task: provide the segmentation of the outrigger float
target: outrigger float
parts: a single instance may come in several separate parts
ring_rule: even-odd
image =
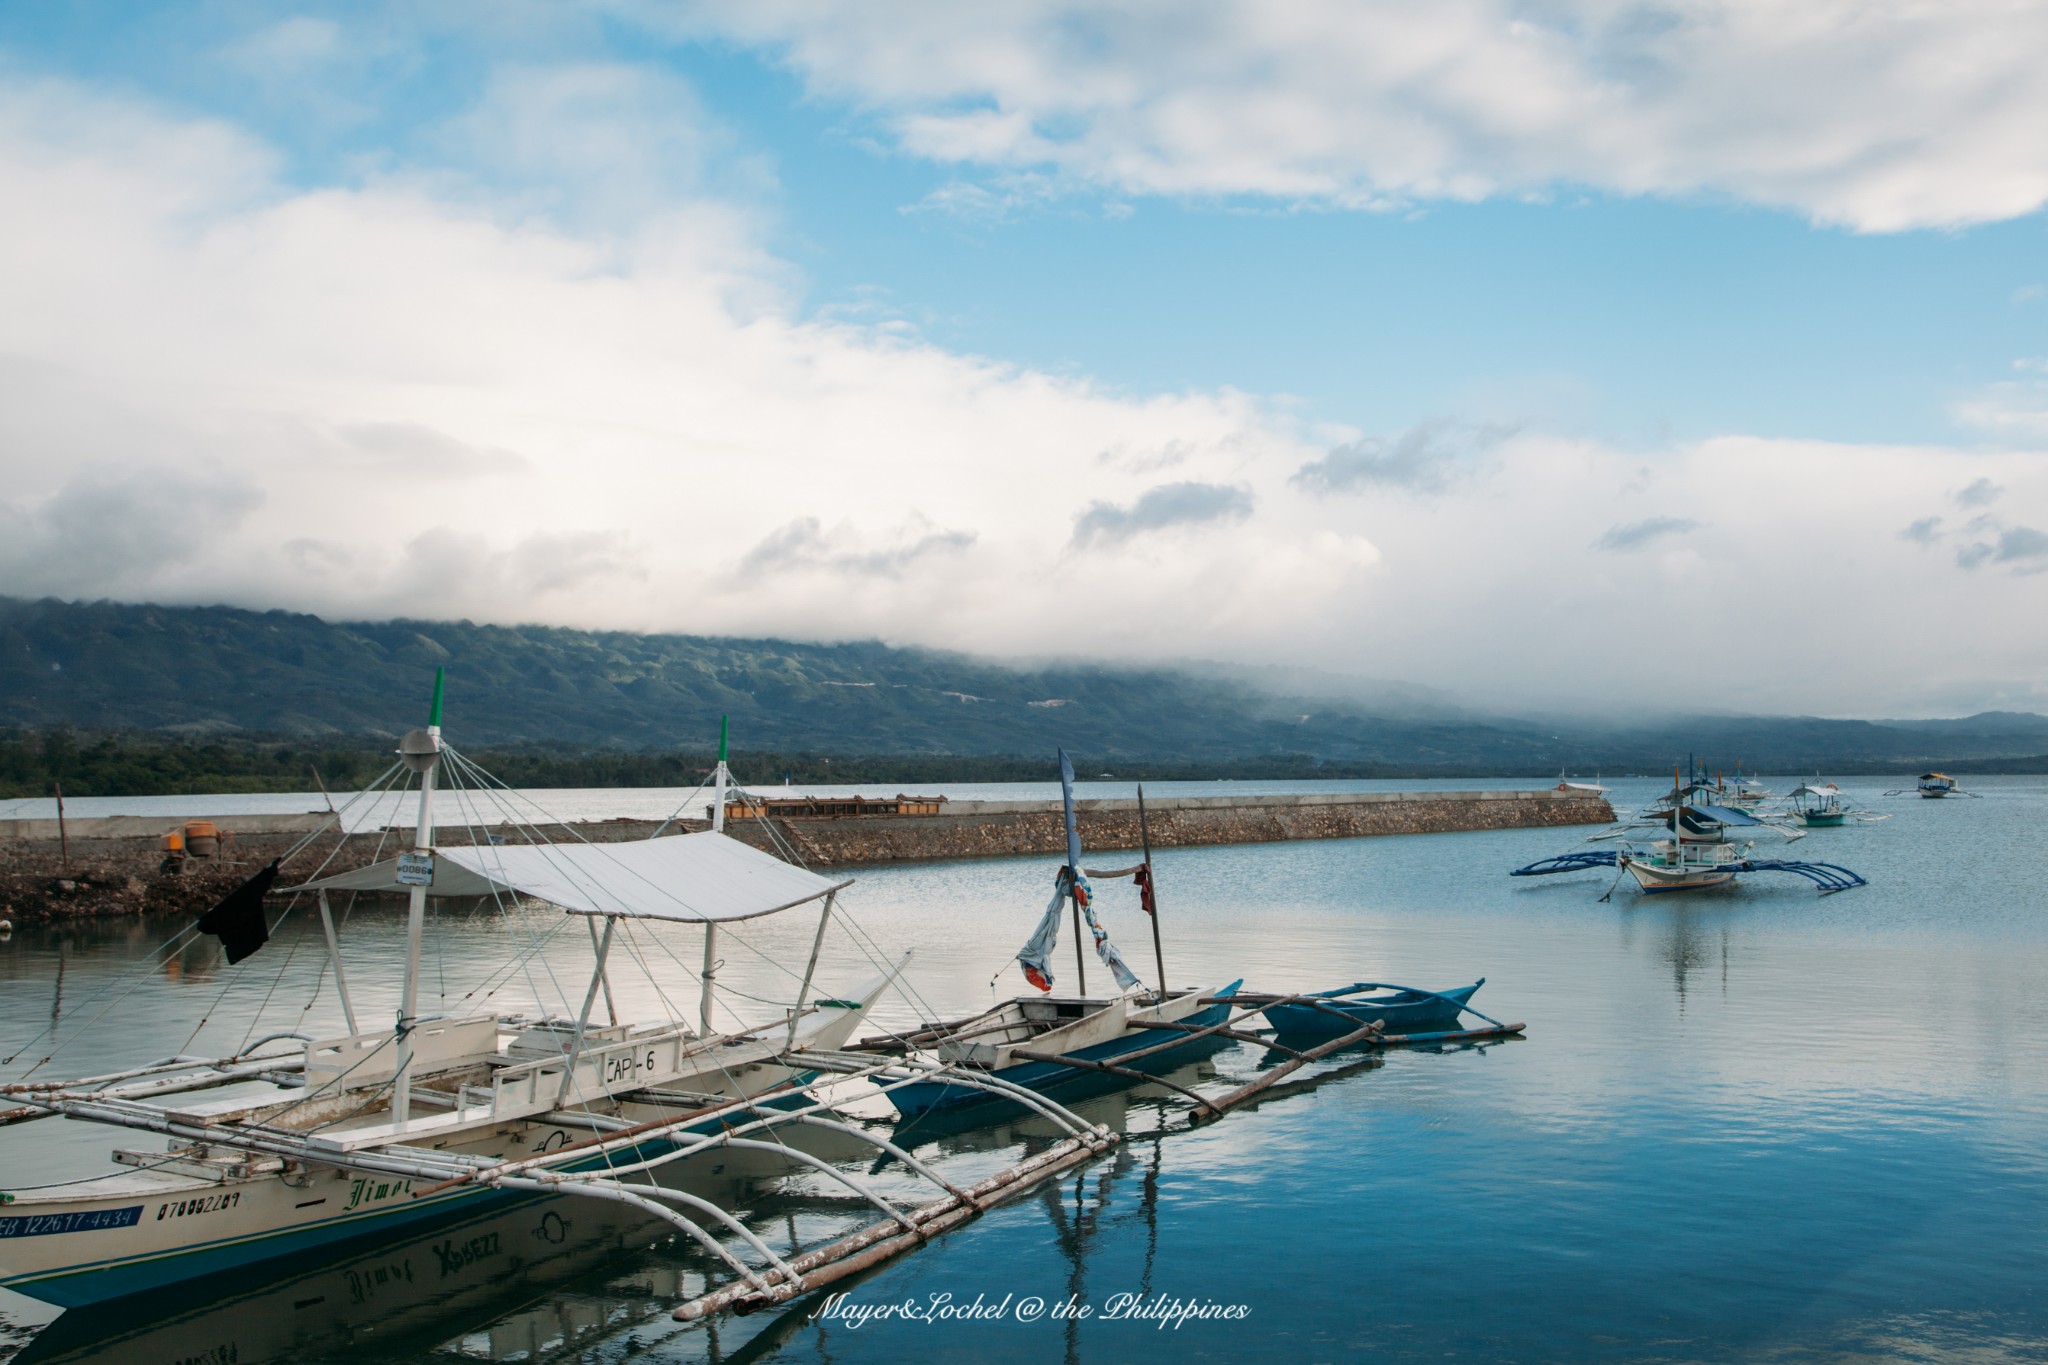
[[[1769,829],[1791,841],[1803,837],[1802,832],[1762,819],[1746,810],[1699,801],[1700,794],[1714,790],[1702,777],[1681,783],[1674,772],[1674,789],[1634,820],[1590,837],[1589,841],[1622,839],[1621,848],[1580,850],[1542,859],[1509,873],[1514,877],[1536,877],[1605,868],[1618,868],[1616,883],[1629,876],[1644,894],[1657,894],[1725,886],[1747,873],[1776,872],[1800,876],[1814,883],[1824,895],[1867,885],[1859,874],[1831,862],[1756,857],[1754,838],[1737,843],[1732,830]],[[1670,836],[1641,843],[1629,839],[1630,830],[1662,830]]]
[[[56,1116],[163,1137],[163,1150],[117,1152],[123,1172],[5,1195],[0,1216],[0,1284],[69,1309],[204,1280],[246,1286],[304,1262],[542,1197],[573,1196],[626,1207],[699,1245],[731,1277],[673,1310],[682,1321],[788,1303],[898,1255],[1116,1146],[1120,1137],[1043,1093],[1076,1075],[1160,1084],[1189,1100],[1191,1122],[1207,1122],[1262,1097],[1303,1067],[1347,1049],[1478,1042],[1524,1031],[1470,1009],[1471,987],[1440,993],[1358,985],[1310,995],[1244,993],[1238,985],[1145,993],[1090,909],[1069,803],[1070,857],[1046,923],[1019,958],[1051,988],[1049,960],[1063,902],[1087,922],[1121,992],[1023,1001],[981,1040],[977,1021],[930,1025],[850,1046],[847,1040],[908,962],[906,953],[852,993],[809,999],[827,930],[850,880],[823,876],[728,838],[722,829],[728,773],[722,732],[711,829],[619,844],[549,844],[532,817],[515,818],[511,843],[474,818],[452,839],[435,823],[437,779],[455,791],[459,810],[520,800],[442,740],[439,676],[428,726],[404,737],[397,762],[356,801],[418,778],[418,814],[411,851],[276,892],[316,903],[347,1033],[333,1038],[276,1033],[225,1057],[185,1056],[64,1082],[34,1079],[57,1049],[3,1087],[6,1123]],[[541,901],[589,924],[594,966],[576,1013],[422,1018],[418,1005],[424,909],[430,897]],[[908,1127],[888,1134],[860,1121],[849,1095],[915,1117],[963,1095],[1006,1100],[1053,1126],[1054,1142],[965,1184],[908,1151]],[[816,905],[820,916],[793,1003],[765,1022],[724,1032],[714,1026],[720,935],[737,922]],[[732,1211],[727,1165],[736,1160],[825,1181],[877,1216],[820,1246],[776,1248]],[[361,1029],[353,1011],[330,896],[402,891],[407,898],[405,967],[392,1028]],[[620,1021],[607,965],[620,942],[667,1002],[636,933],[666,923],[701,927],[704,946],[700,988],[696,1020]],[[215,933],[231,965],[260,950],[273,927],[263,909],[283,858],[179,934]],[[1200,1044],[1259,1046],[1268,1069],[1219,1095],[1153,1075]],[[820,1140],[865,1151],[932,1194],[918,1204],[811,1150]],[[1144,863],[1124,871],[1143,891],[1164,982],[1148,836]],[[1299,1047],[1245,1027],[1259,1013],[1278,1024],[1311,1020]],[[193,1101],[195,1092],[255,1084],[266,1093]],[[547,946],[542,937],[502,974],[508,976]],[[1466,1011],[1486,1026],[1457,1027]]]

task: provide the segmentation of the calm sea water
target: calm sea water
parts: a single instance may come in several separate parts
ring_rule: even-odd
[[[1195,1131],[1163,1090],[1114,1091],[1075,1104],[1131,1134],[1116,1154],[847,1287],[855,1304],[1011,1302],[1002,1319],[934,1323],[814,1318],[817,1305],[685,1329],[665,1309],[703,1284],[704,1263],[645,1227],[593,1208],[541,1203],[265,1284],[210,1285],[186,1303],[67,1320],[23,1298],[0,1298],[7,1331],[28,1359],[248,1361],[499,1360],[569,1361],[1237,1360],[2044,1360],[2048,1344],[2048,909],[2034,865],[2048,848],[2048,780],[1979,779],[1980,801],[1883,799],[1878,780],[1845,782],[1850,798],[1893,819],[1808,835],[1796,853],[1855,867],[1872,885],[1827,899],[1796,878],[1753,876],[1731,890],[1646,900],[1599,874],[1511,881],[1511,867],[1580,845],[1586,830],[1532,830],[1161,852],[1158,857],[1169,972],[1177,985],[1245,978],[1257,988],[1310,988],[1372,978],[1440,987],[1488,978],[1475,1004],[1530,1026],[1526,1040],[1311,1069],[1327,1078]],[[0,1029],[10,1052],[57,1019],[55,1071],[90,1072],[179,1050],[226,1050],[276,1028],[339,1029],[333,994],[296,916],[263,953],[229,972],[203,947],[151,960],[161,923],[18,932],[0,950]],[[963,1013],[1020,988],[1013,969],[990,986],[1043,907],[1053,869],[1042,859],[869,870],[849,905],[872,945],[831,938],[824,984],[852,987],[883,950],[916,949],[912,978],[923,1009]],[[446,1012],[540,996],[561,1011],[590,961],[582,926],[544,913],[442,912],[426,965],[428,992]],[[0,1130],[0,1180],[10,1188],[97,1173],[110,1140],[55,1120]],[[735,1185],[732,1198],[760,1227],[817,1239],[858,1220],[808,1179]],[[729,983],[765,999],[787,994],[811,925],[762,920],[727,950]],[[346,930],[359,1012],[383,1020],[395,1001],[398,915],[359,909]],[[621,1013],[654,1016],[687,997],[694,937],[635,941],[648,975],[620,974]],[[922,1152],[978,1172],[1043,1132],[993,1115],[986,1130],[924,1136]],[[1166,1327],[1104,1317],[1120,1293],[1243,1306],[1243,1317]],[[1148,977],[1150,936],[1126,882],[1102,887],[1105,923]],[[1264,1050],[1232,1046],[1174,1079],[1255,1076]],[[1621,805],[1649,797],[1659,782],[1615,782]],[[1017,1321],[1024,1299],[1045,1301],[1045,1317]],[[539,966],[505,970],[537,941]],[[892,999],[889,1023],[918,1012]],[[1069,1300],[1093,1316],[1053,1316]]]

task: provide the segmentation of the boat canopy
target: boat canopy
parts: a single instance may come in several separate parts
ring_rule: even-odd
[[[554,904],[571,913],[700,923],[745,920],[804,905],[851,884],[851,879],[834,880],[795,866],[720,833],[705,831],[639,841],[601,844],[456,846],[435,849],[429,896],[470,898],[515,892]],[[400,881],[400,858],[304,883],[292,891],[337,890],[404,893],[411,887]]]
[[[1692,804],[1687,809],[1692,813],[1729,826],[1759,825],[1764,823],[1747,812],[1737,808],[1725,806],[1701,804]]]

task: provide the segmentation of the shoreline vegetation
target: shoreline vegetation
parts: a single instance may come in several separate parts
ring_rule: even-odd
[[[317,777],[330,791],[356,790],[390,764],[393,742],[383,735],[310,743],[300,736],[243,736],[190,740],[131,734],[82,734],[58,730],[0,732],[0,799],[49,797],[60,784],[66,797],[246,794],[312,790]],[[734,750],[732,768],[751,786],[870,785],[878,791],[963,783],[1056,781],[1057,770],[1046,756],[949,754],[856,754]],[[1091,756],[1081,752],[1075,763],[1086,779],[1109,774],[1122,781],[1274,781],[1487,778],[1555,780],[1556,769],[1548,766],[1323,761],[1300,753],[1201,762],[1178,757]],[[480,749],[473,757],[510,785],[524,788],[689,788],[706,778],[715,760],[710,750],[637,750],[538,745]],[[1938,760],[1919,765],[1977,775],[2048,774],[2048,755],[2017,758]],[[1900,774],[1909,764],[1850,762],[1820,765],[1830,777]],[[1648,756],[1642,763],[1606,771],[1608,777],[1661,776],[1666,763]],[[1737,759],[1699,754],[1695,765],[1709,772],[1733,771]]]

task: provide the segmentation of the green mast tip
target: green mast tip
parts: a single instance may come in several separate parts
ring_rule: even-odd
[[[728,760],[728,730],[729,718],[722,714],[721,721],[718,757],[721,764]]]
[[[445,667],[437,667],[429,720],[430,727],[440,727],[442,720],[445,679]]]

